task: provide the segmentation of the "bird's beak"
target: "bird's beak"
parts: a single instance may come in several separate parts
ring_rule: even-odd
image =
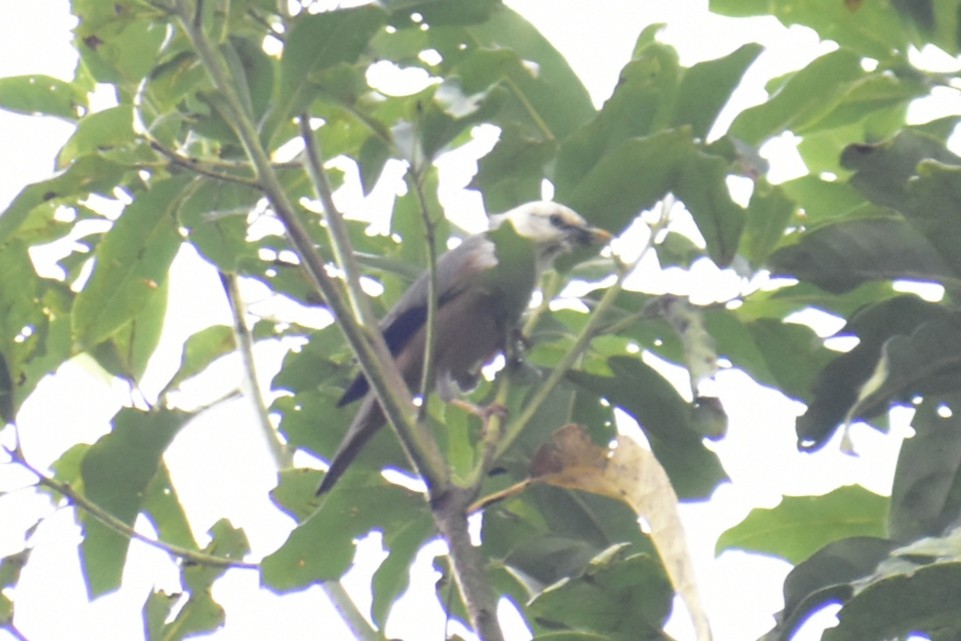
[[[578,243],[585,246],[592,245],[598,245],[602,246],[610,242],[613,237],[611,233],[601,228],[588,226],[577,229],[576,239]]]

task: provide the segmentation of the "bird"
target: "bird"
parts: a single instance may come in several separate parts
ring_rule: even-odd
[[[570,207],[551,201],[533,201],[491,216],[491,230],[470,237],[440,256],[435,263],[437,300],[433,355],[434,387],[443,400],[450,401],[459,389],[469,389],[476,380],[478,368],[507,347],[508,338],[529,305],[540,274],[551,266],[554,258],[577,247],[605,244],[613,237],[609,232],[589,224]],[[416,279],[379,324],[389,350],[403,379],[412,390],[420,385],[424,360],[428,312],[429,275],[426,271]],[[333,456],[316,494],[324,494],[332,488],[372,436],[386,423],[384,414],[363,373],[359,373],[339,400],[338,407],[361,400],[359,408]]]

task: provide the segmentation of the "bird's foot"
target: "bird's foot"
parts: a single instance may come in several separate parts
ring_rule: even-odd
[[[491,417],[496,416],[503,418],[507,417],[507,408],[501,404],[495,403],[487,405],[478,405],[462,399],[453,399],[449,402],[455,406],[470,414],[476,415],[486,423]]]

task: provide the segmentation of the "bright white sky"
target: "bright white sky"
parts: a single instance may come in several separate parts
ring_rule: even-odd
[[[783,494],[818,494],[845,483],[860,482],[876,492],[888,494],[900,436],[884,437],[869,429],[856,427],[853,434],[860,458],[843,456],[831,444],[815,456],[796,453],[792,421],[802,409],[735,371],[719,375],[717,384],[730,418],[729,436],[715,445],[733,482],[720,488],[711,502],[682,508],[704,600],[718,641],[755,639],[773,626],[772,614],[781,608],[781,583],[790,566],[778,560],[739,553],[712,554],[718,534],[740,521],[753,506],[774,507]],[[683,64],[721,56],[746,41],[759,40],[768,48],[737,95],[741,107],[763,100],[763,80],[800,67],[823,50],[810,30],[785,29],[773,20],[731,21],[707,14],[705,1],[646,3],[629,0],[544,2],[540,0],[509,0],[564,52],[599,106],[610,93],[641,29],[654,22],[668,23],[661,39],[679,48]],[[17,626],[32,641],[142,638],[141,607],[151,588],[177,589],[178,572],[164,554],[134,542],[122,590],[91,603],[86,602],[76,550],[80,535],[69,509],[50,516],[33,536],[35,551],[16,592]],[[186,428],[166,456],[181,498],[200,538],[221,514],[246,530],[256,559],[281,545],[292,524],[266,498],[275,481],[271,462],[245,401],[234,401],[212,410]],[[35,466],[46,467],[76,440],[94,441],[109,428],[109,419],[129,394],[78,360],[66,365],[55,379],[46,382],[21,414],[25,451]],[[256,572],[235,570],[215,586],[215,596],[227,610],[227,625],[215,638],[232,640],[316,638],[320,629],[325,639],[349,638],[317,588],[281,597],[259,589]],[[70,19],[66,0],[0,0],[0,76],[42,73],[69,79],[76,61],[69,43]],[[143,389],[159,389],[173,370],[184,338],[213,321],[230,322],[217,276],[187,251],[174,264],[168,329]],[[29,118],[0,111],[0,208],[24,185],[49,176],[54,156],[70,132],[70,126],[52,119]],[[22,492],[0,497],[0,557],[20,550],[24,531],[49,510],[49,505]],[[738,280],[703,265],[694,276],[671,274],[646,287],[653,291],[690,291],[698,303],[724,299],[737,292]],[[389,635],[408,639],[443,638],[442,613],[408,595],[406,616],[396,617],[388,628]],[[474,167],[462,155],[445,165],[447,208],[479,206],[462,188]],[[235,363],[226,362],[198,383],[207,398],[213,389],[229,390],[241,384]],[[769,146],[775,182],[798,171],[789,139]],[[264,389],[279,364],[279,349],[265,345],[258,353]],[[0,466],[0,491],[24,486],[31,478]],[[356,573],[347,580],[365,610],[366,573]],[[677,616],[670,631],[680,640],[693,638],[685,617]],[[433,591],[431,573],[418,572],[413,591]],[[821,631],[814,625],[797,639],[818,639]],[[378,542],[369,540],[363,547],[376,558]],[[710,282],[710,288],[693,289],[695,282]],[[343,203],[352,208],[348,191]],[[522,631],[512,638],[529,639]]]

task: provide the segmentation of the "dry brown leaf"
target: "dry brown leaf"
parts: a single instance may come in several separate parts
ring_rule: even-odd
[[[664,469],[649,450],[628,439],[621,439],[612,450],[596,446],[582,427],[572,424],[559,429],[553,434],[551,442],[540,447],[531,464],[531,481],[604,495],[625,502],[649,525],[651,538],[661,557],[668,575],[675,589],[685,602],[693,622],[698,641],[710,641],[711,634],[707,616],[701,604],[684,530],[677,510],[678,498]]]

